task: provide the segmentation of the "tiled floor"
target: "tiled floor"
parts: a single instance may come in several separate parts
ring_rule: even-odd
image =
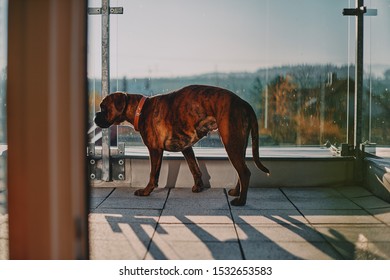
[[[243,207],[231,207],[228,202],[230,198],[224,189],[208,189],[196,195],[189,188],[165,189],[158,189],[149,197],[137,197],[133,195],[134,189],[128,188],[93,188],[91,202],[90,227],[90,246],[92,259],[390,259],[390,204],[377,198],[362,187],[340,187],[336,188],[258,188],[249,190],[247,205]]]
[[[228,202],[230,198],[224,189],[208,189],[196,195],[189,188],[165,189],[158,189],[149,197],[137,197],[133,195],[134,189],[128,188],[93,188],[91,195],[90,232],[90,250],[92,259],[390,259],[390,204],[374,196],[362,187],[340,187],[334,188],[254,188],[249,190],[247,205],[243,207],[231,207]],[[8,216],[5,211],[0,211],[0,259],[8,259]]]

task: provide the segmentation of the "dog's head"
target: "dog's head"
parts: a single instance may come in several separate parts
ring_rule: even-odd
[[[102,128],[107,128],[114,124],[117,125],[126,120],[127,95],[127,94],[121,92],[117,92],[109,95],[105,97],[102,101],[100,105],[101,111],[96,113],[95,120],[96,125]]]

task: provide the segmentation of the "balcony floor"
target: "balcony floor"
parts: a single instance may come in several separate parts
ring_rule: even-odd
[[[374,259],[390,259],[390,204],[378,198],[362,187],[270,188],[253,188],[249,189],[247,205],[243,207],[231,207],[228,202],[231,199],[223,188],[210,188],[199,194],[193,194],[189,188],[163,188],[155,190],[149,197],[137,197],[133,195],[134,188],[93,187],[91,197],[90,232],[90,245],[91,259],[220,259]]]

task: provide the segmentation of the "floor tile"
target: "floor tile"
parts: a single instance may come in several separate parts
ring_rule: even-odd
[[[389,208],[371,209],[366,210],[376,218],[382,222],[388,224],[386,225],[390,225],[390,206]]]
[[[289,187],[287,188],[282,188],[282,190],[287,197],[292,200],[302,198],[307,199],[311,198],[320,199],[337,198],[341,198],[342,196],[336,189],[329,187],[317,187],[313,188],[309,187],[300,188],[296,187]]]
[[[149,197],[139,197],[138,199],[120,198],[109,198],[105,200],[102,204],[100,204],[99,208],[121,209],[163,209],[164,204],[165,200],[151,198]]]
[[[114,191],[114,188],[110,187],[92,187],[90,191],[90,197],[93,198],[105,198]]]
[[[331,225],[328,227],[315,227],[319,232],[324,235],[328,242],[332,244],[345,259],[365,259],[369,260],[376,259],[390,259],[390,228],[383,226],[337,226]]]
[[[248,198],[261,199],[269,199],[274,200],[286,198],[282,191],[278,188],[250,188],[248,191]]]
[[[143,197],[133,195],[135,189],[131,188],[116,188],[112,194],[107,198],[103,201],[99,208],[124,209],[163,209],[168,193],[169,189],[159,189],[155,191],[149,196]]]
[[[361,208],[350,200],[345,198],[335,197],[331,198],[324,199],[316,198],[291,198],[292,203],[300,210],[319,209],[329,209],[327,210],[336,209],[340,210],[353,209],[361,209]]]
[[[90,209],[94,209],[98,207],[100,206],[98,205],[101,205],[106,198],[104,197],[91,197],[89,201],[89,205]]]
[[[98,208],[89,214],[89,233],[92,259],[141,259],[145,256],[155,230],[161,210],[129,209],[112,209]]]
[[[207,199],[226,199],[226,197],[225,192],[223,188],[207,188],[205,189],[201,192],[197,193],[193,193],[190,188],[171,188],[170,191],[169,195],[169,199],[182,199],[184,200],[189,199],[193,200],[192,199],[196,200],[198,199],[202,200]]]
[[[314,226],[316,230],[323,234],[328,241],[348,242],[354,244],[358,241],[363,237],[368,242],[390,242],[390,227],[385,226],[380,224],[376,225],[341,225],[335,224],[337,225],[318,226]]]
[[[226,242],[228,243],[220,242],[169,242],[159,239],[154,239],[147,254],[146,259],[151,260],[230,260],[228,259],[237,260],[242,259],[240,248],[238,242]]]
[[[161,213],[161,210],[137,209],[115,209],[100,208],[92,210],[89,216],[89,221],[93,223],[105,223],[109,222],[126,223],[148,223],[152,222],[157,223]]]
[[[317,260],[323,260],[342,259],[341,255],[329,244],[326,242],[273,242],[269,241],[263,242],[242,241],[241,243],[244,253],[245,259],[258,260],[298,260],[302,259]]]
[[[295,209],[294,205],[291,204],[291,203],[285,196],[281,195],[269,195],[267,196],[259,195],[259,193],[255,193],[256,195],[252,195],[250,196],[248,195],[247,201],[245,206],[239,207],[232,207],[233,210],[240,209],[252,210],[256,210],[275,209],[275,210],[280,209],[278,210],[287,209]],[[229,197],[230,201],[233,198]]]
[[[362,187],[356,186],[343,186],[341,187],[334,188],[343,195],[349,198],[354,198],[358,197],[369,196],[373,194],[366,189]]]
[[[94,209],[101,205],[104,200],[114,191],[114,188],[110,187],[92,187],[90,193],[90,201],[89,199],[90,206],[89,204],[90,209]]]
[[[365,209],[385,208],[390,208],[390,203],[387,202],[375,196],[371,195],[371,196],[360,197],[356,198],[352,198],[351,200],[360,206]]]
[[[180,208],[180,210],[176,209],[164,209],[160,218],[159,223],[162,224],[168,223],[172,224],[173,223],[186,224],[190,223],[205,224],[232,224],[233,222],[232,218],[229,212],[225,209],[223,210],[219,209],[215,210],[203,209],[196,209],[188,208],[184,209]]]
[[[251,225],[241,224],[237,226],[237,231],[239,239],[243,241],[262,242],[268,241],[275,242],[323,242],[326,240],[310,226],[306,224],[296,224],[274,225]]]
[[[171,210],[175,210],[179,213],[183,213],[203,211],[212,210],[223,210],[227,211],[229,208],[229,204],[223,189],[207,189],[199,193],[192,193],[191,189],[185,188],[173,188],[170,192],[167,202],[164,209]]]
[[[90,242],[90,259],[95,260],[138,260],[143,259],[147,252],[147,248],[143,245],[135,244],[133,240],[96,240],[92,239]]]
[[[253,225],[260,224],[288,224],[305,223],[309,222],[295,209],[280,209],[272,210],[272,209],[254,210],[240,209],[236,210],[235,207],[232,211],[234,222],[237,224],[249,224]]]
[[[294,209],[294,207],[288,200],[282,192],[277,188],[253,188],[249,189],[247,198],[246,205],[241,207],[232,207],[232,210],[245,209],[249,210],[260,209]],[[230,202],[234,197],[230,196],[228,198]]]
[[[110,198],[125,198],[134,199],[141,198],[162,199],[166,199],[167,195],[168,195],[169,189],[167,188],[158,188],[154,189],[152,193],[148,196],[146,197],[142,197],[136,196],[135,197],[134,192],[140,188],[126,187],[118,187],[110,194]]]
[[[191,211],[196,211],[200,209],[209,210],[224,210],[229,211],[229,206],[228,201],[223,197],[219,198],[206,199],[196,198],[191,199],[175,198],[169,198],[166,203],[165,208],[166,209],[170,210],[174,209],[180,212]]]
[[[177,241],[186,241],[193,242],[197,241],[208,242],[237,242],[238,240],[235,228],[233,224],[228,225],[224,224],[215,225],[201,224],[159,224],[156,230],[154,238],[158,236],[159,238],[163,240],[172,242]]]
[[[360,209],[354,210],[343,210],[337,209],[329,210],[325,209],[321,210],[311,209],[313,210],[307,210],[303,209],[301,211],[305,217],[310,223],[315,224],[325,224],[329,223],[336,224],[376,224],[381,222],[364,210]]]
[[[155,230],[156,224],[150,223],[91,223],[89,228],[91,240],[126,240],[135,242],[139,241],[143,243],[149,243],[149,241],[152,237]]]

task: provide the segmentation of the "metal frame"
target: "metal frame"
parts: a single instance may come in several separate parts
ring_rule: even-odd
[[[356,0],[356,8],[351,9],[349,8],[343,10],[343,16],[356,16],[356,50],[355,83],[354,110],[354,152],[356,160],[355,173],[355,177],[357,182],[363,181],[363,160],[366,148],[365,149],[364,138],[368,139],[365,131],[366,121],[363,115],[364,90],[363,85],[364,63],[364,16],[377,16],[377,9],[368,9],[364,4],[364,0]]]
[[[368,9],[364,4],[364,0],[356,0],[356,8],[347,8],[343,10],[343,16],[356,16],[356,56],[354,105],[352,109],[354,117],[353,132],[353,143],[344,144],[342,155],[351,155],[351,153],[357,158],[357,162],[360,162],[364,155],[364,141],[368,139],[365,131],[366,125],[366,121],[363,114],[364,90],[363,89],[363,71],[364,63],[363,59],[364,27],[364,16],[377,16],[377,9]],[[123,7],[110,7],[110,0],[102,0],[102,8],[89,8],[87,12],[91,15],[102,15],[102,96],[105,97],[109,92],[110,75],[109,70],[109,27],[110,25],[109,14],[123,14]],[[111,154],[109,129],[103,129],[102,136],[102,152],[101,156],[102,162],[101,174],[97,174],[96,161],[92,160],[94,164],[90,164],[90,171],[91,179],[99,179],[105,181],[109,181],[115,179],[123,180],[124,176],[120,168],[118,168],[123,161],[119,160],[114,162],[109,162],[114,158]],[[94,151],[92,158],[95,157]],[[114,172],[116,175],[112,176]],[[117,170],[120,170],[118,174]]]
[[[355,156],[358,158],[362,157],[362,144],[364,140],[364,125],[365,121],[363,117],[363,100],[364,96],[363,83],[363,77],[364,59],[363,55],[364,43],[364,16],[377,16],[377,9],[368,9],[364,4],[364,0],[356,0],[356,8],[347,8],[343,10],[343,16],[356,16],[356,56],[355,79],[354,118],[354,138]]]
[[[110,21],[110,14],[123,14],[123,7],[110,7],[110,0],[102,0],[102,8],[88,8],[88,15],[102,15],[102,81],[101,79],[102,87],[102,96],[103,98],[109,94],[110,88]],[[102,129],[102,171],[101,180],[107,181],[111,181],[111,165],[110,161],[111,157],[110,144],[110,129],[108,128],[106,129]]]

